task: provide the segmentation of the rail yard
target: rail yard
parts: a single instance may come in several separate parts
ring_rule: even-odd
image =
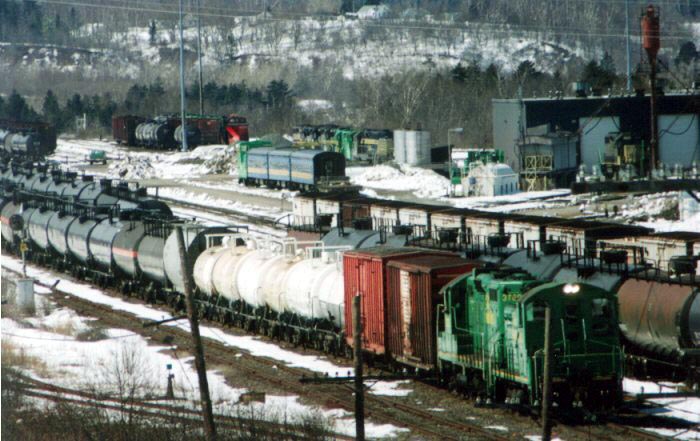
[[[536,414],[541,395],[537,350],[541,345],[528,322],[542,320],[542,305],[561,300],[561,329],[558,379],[572,378],[554,389],[558,409],[557,434],[563,439],[610,439],[659,436],[648,430],[692,432],[692,424],[677,418],[652,417],[622,385],[632,381],[685,384],[667,396],[692,393],[698,381],[696,310],[699,306],[693,256],[700,245],[700,232],[666,233],[605,219],[555,218],[520,210],[508,213],[462,208],[438,200],[425,204],[364,196],[353,188],[332,192],[302,192],[249,187],[205,173],[185,179],[145,173],[145,179],[119,183],[120,167],[90,164],[71,141],[59,141],[54,164],[8,162],[3,169],[3,253],[18,254],[22,242],[28,245],[25,256],[32,264],[51,268],[56,278],[81,279],[100,287],[109,295],[166,306],[173,315],[184,308],[182,280],[173,257],[173,226],[184,226],[199,311],[207,326],[224,327],[225,332],[254,333],[289,350],[330,358],[342,374],[352,357],[352,319],[348,312],[349,292],[363,292],[365,358],[372,370],[388,377],[404,371],[411,388],[407,397],[368,396],[366,415],[370,422],[388,424],[431,439],[519,439],[539,431],[526,414]],[[352,387],[300,386],[298,379],[311,374],[252,353],[251,365],[269,364],[272,378],[252,367],[226,376],[229,383],[244,377],[247,387],[297,395],[312,404],[352,411]],[[111,326],[137,331],[142,320],[88,302],[90,298],[58,295],[54,287],[52,301]],[[218,368],[243,359],[220,343],[206,342],[207,361]],[[552,192],[530,208],[535,213],[560,210],[574,196]],[[142,153],[123,147],[109,149],[110,161],[136,165]],[[488,356],[481,335],[506,335]],[[581,425],[578,408],[597,416],[597,422]],[[11,221],[24,223],[28,235],[22,239],[22,229],[12,229]],[[606,200],[611,205],[627,200],[625,194]],[[450,341],[471,341],[472,352]],[[501,207],[522,206],[523,201],[504,201]],[[465,301],[470,306],[461,319],[458,310]],[[640,308],[650,311],[640,328]],[[605,417],[601,410],[610,406],[617,410]],[[414,286],[407,298],[402,285]],[[170,332],[173,328],[158,327],[156,333]],[[173,339],[159,335],[153,342]],[[222,201],[241,200],[228,206]]]

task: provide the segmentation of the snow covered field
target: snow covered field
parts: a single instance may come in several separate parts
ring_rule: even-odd
[[[78,341],[76,336],[90,327],[91,319],[79,317],[73,311],[58,309],[46,315],[28,319],[24,325],[12,319],[2,318],[2,336],[15,346],[24,349],[28,355],[41,359],[51,373],[51,378],[39,378],[66,387],[88,387],[109,393],[113,380],[109,375],[110,367],[127,353],[132,357],[137,354],[143,375],[140,382],[163,392],[167,365],[172,364],[175,377],[175,385],[193,407],[199,406],[196,372],[190,364],[191,358],[180,359],[171,354],[175,348],[151,345],[141,336],[122,329],[105,329],[106,338],[97,342]],[[228,386],[220,372],[209,372],[209,385],[216,411],[236,415],[252,412],[277,418],[283,417],[298,418],[318,413],[331,422],[331,428],[340,433],[354,435],[354,421],[351,414],[337,409],[329,410],[301,404],[298,396],[266,396],[266,402],[239,406],[238,399],[247,390]],[[303,368],[321,375],[352,372],[352,368],[331,363],[323,357],[297,354],[252,336],[234,336],[211,326],[200,326],[202,337],[213,339],[256,356],[270,358],[293,367]],[[124,311],[146,320],[161,320],[172,317],[169,313],[146,305],[130,303],[110,296],[86,284],[60,279],[57,290]],[[369,392],[377,395],[404,396],[412,393],[403,381],[376,382]],[[377,438],[393,437],[405,429],[386,424],[375,424],[370,421],[367,425],[367,435]],[[27,269],[29,276],[42,283],[55,283],[57,275],[29,265]],[[3,255],[2,266],[13,271],[21,270],[21,261]],[[189,322],[183,320],[166,324],[189,331]],[[38,287],[36,293],[47,293],[46,289]],[[70,329],[69,335],[65,335],[65,329]]]

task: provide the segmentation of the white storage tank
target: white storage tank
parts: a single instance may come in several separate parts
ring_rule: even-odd
[[[426,131],[412,130],[405,130],[405,154],[404,161],[400,162],[397,159],[397,163],[405,163],[409,165],[423,165],[430,162],[430,133]]]
[[[405,145],[406,141],[406,130],[394,130],[394,161],[399,164],[406,162],[406,149]]]

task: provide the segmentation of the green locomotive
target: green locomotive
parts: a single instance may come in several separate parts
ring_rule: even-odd
[[[541,401],[544,358],[545,311],[548,304],[551,310],[551,331],[553,351],[552,368],[553,401],[562,407],[602,408],[615,405],[622,398],[623,354],[618,335],[618,310],[615,294],[587,284],[546,283],[535,279],[523,270],[501,268],[476,270],[454,280],[442,289],[444,302],[438,311],[438,366],[441,377],[457,390],[509,404],[538,406]]]

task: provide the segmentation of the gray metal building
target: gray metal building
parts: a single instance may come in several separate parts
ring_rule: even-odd
[[[650,139],[650,96],[633,95],[613,97],[587,97],[500,99],[493,99],[492,124],[494,148],[504,150],[506,162],[517,172],[523,172],[525,168],[520,146],[532,145],[532,136],[553,136],[560,139],[563,133],[574,134],[576,164],[585,164],[590,172],[592,165],[599,163],[604,146],[604,137],[613,132],[631,132],[639,135],[647,146]],[[670,166],[678,164],[688,168],[696,161],[700,163],[700,91],[693,94],[666,94],[658,98],[659,161]],[[568,157],[571,153],[565,149],[560,151]],[[555,158],[553,162],[563,164]]]

